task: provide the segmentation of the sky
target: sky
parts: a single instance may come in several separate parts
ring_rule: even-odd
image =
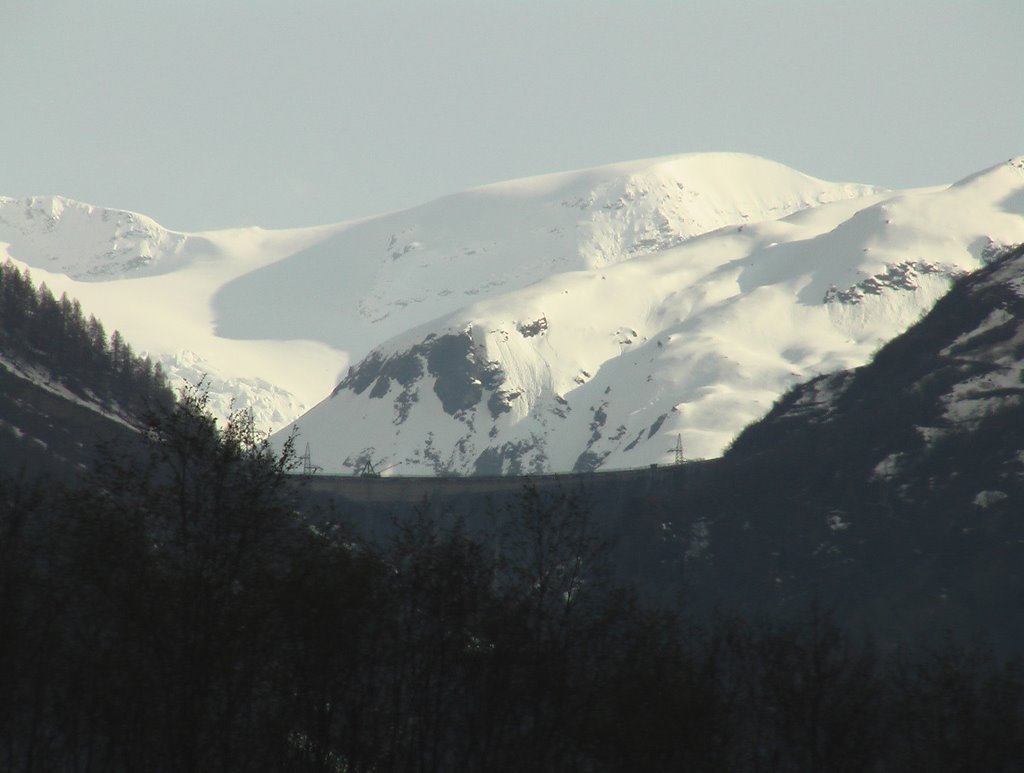
[[[1024,70],[1019,59],[1024,6],[1019,0],[844,0],[638,0],[622,1],[312,0],[0,0],[0,196],[60,194],[94,204],[146,213],[168,228],[187,231],[255,225],[277,228],[333,223],[405,208],[470,187],[514,178],[684,152],[737,151],[762,155],[820,178],[903,188],[947,183],[1024,152]]]

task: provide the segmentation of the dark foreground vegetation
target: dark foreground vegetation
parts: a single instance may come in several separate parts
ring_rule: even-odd
[[[472,533],[456,519],[407,518],[382,545],[362,540],[329,514],[302,514],[291,477],[293,450],[275,456],[242,416],[219,430],[196,392],[150,422],[145,453],[112,451],[77,485],[61,489],[15,478],[0,482],[0,769],[14,771],[905,771],[1017,771],[1024,756],[1024,678],[1020,663],[950,640],[892,649],[843,633],[827,612],[813,608],[783,623],[720,618],[698,626],[679,610],[653,606],[609,579],[608,552],[577,500],[526,488],[492,532]]]
[[[64,387],[76,394],[102,400],[109,406],[117,405],[126,416],[154,405],[168,406],[173,400],[173,394],[166,385],[159,363],[155,365],[146,357],[138,357],[117,329],[108,337],[102,323],[92,315],[86,318],[79,302],[64,294],[57,300],[45,284],[36,286],[27,270],[23,272],[9,260],[0,265],[0,353],[15,361],[32,363],[34,368],[61,382]]]
[[[140,414],[150,408],[168,409],[175,400],[158,363],[154,365],[147,357],[139,357],[116,329],[109,337],[102,323],[93,316],[86,318],[78,301],[63,295],[57,300],[45,284],[36,286],[29,274],[8,261],[0,265],[0,467],[9,474],[14,470],[72,480],[96,460],[95,448],[97,439],[116,437],[129,443]]]

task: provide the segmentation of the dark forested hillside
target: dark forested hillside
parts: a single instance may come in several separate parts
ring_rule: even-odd
[[[145,412],[168,406],[174,399],[158,366],[137,355],[117,330],[108,337],[101,322],[92,316],[86,318],[78,302],[65,295],[57,300],[44,284],[37,288],[30,276],[8,261],[0,267],[0,460],[7,471],[20,466],[68,474],[90,459],[97,441],[141,425]]]
[[[722,462],[720,482],[687,501],[692,509],[714,508],[713,544],[760,556],[758,574],[750,578],[751,596],[764,604],[766,588],[775,606],[817,594],[876,632],[899,638],[949,629],[990,638],[1011,651],[1024,651],[1024,417],[1024,253],[1020,247],[955,286],[920,323],[884,347],[869,365],[851,372],[825,376],[791,391],[766,418],[743,433]],[[711,576],[729,577],[729,561],[717,556]]]
[[[292,450],[275,456],[242,415],[220,428],[205,411],[202,394],[190,393],[149,425],[147,454],[111,452],[90,476],[65,489],[0,480],[0,765],[10,771],[431,771],[1014,770],[1024,752],[1024,679],[1018,662],[949,641],[892,653],[840,628],[829,613],[812,607],[785,622],[724,617],[697,627],[677,611],[653,606],[610,577],[612,556],[600,531],[576,498],[525,488],[508,505],[498,532],[473,534],[456,515],[406,517],[382,543],[365,541],[338,520],[299,513]]]

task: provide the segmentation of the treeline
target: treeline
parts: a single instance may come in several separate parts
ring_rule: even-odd
[[[653,609],[606,579],[605,549],[580,505],[572,496],[543,496],[528,487],[494,534],[471,535],[458,523],[416,519],[401,525],[386,545],[368,545],[327,514],[299,515],[289,472],[297,461],[290,446],[276,456],[241,415],[222,428],[207,414],[204,395],[191,392],[149,426],[150,454],[112,455],[76,489],[61,492],[7,479],[0,486],[0,769],[18,771],[748,771],[1017,770],[1024,755],[1024,677],[1018,664],[946,641],[912,651],[887,651],[846,635],[821,611],[781,624],[724,619],[699,629],[674,612]]]
[[[36,287],[28,270],[23,272],[8,259],[0,268],[0,352],[25,364],[42,366],[54,378],[76,393],[117,403],[130,415],[159,406],[167,407],[174,398],[158,362],[155,366],[149,358],[136,356],[130,345],[116,330],[108,337],[102,323],[92,315],[86,318],[78,301],[64,294],[57,300],[44,283]]]

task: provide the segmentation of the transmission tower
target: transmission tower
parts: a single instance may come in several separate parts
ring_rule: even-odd
[[[674,452],[674,465],[682,465],[684,461],[684,454],[683,449],[682,438],[681,433],[677,435],[677,440],[675,446],[670,451]]]
[[[310,445],[307,441],[304,454],[300,457],[303,467],[303,475],[311,475],[322,470],[320,466],[312,463]]]

